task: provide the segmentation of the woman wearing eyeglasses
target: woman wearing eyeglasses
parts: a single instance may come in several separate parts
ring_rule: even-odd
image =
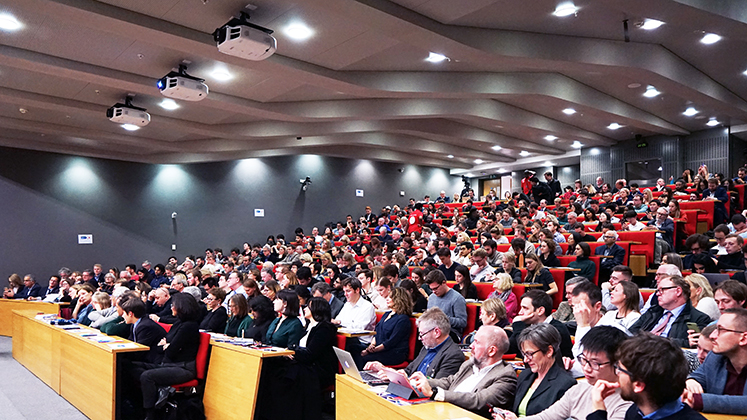
[[[209,310],[201,322],[199,328],[207,332],[224,332],[228,318],[226,308],[221,305],[226,296],[226,292],[216,286],[208,291],[208,296],[203,300]]]
[[[561,337],[556,328],[549,324],[541,323],[529,327],[522,331],[518,340],[518,344],[523,356],[526,369],[519,375],[516,393],[512,412],[521,417],[536,414],[544,410],[560,399],[567,390],[576,384],[576,380],[564,369],[560,349]]]

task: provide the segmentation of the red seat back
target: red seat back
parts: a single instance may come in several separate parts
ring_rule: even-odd
[[[489,295],[494,291],[492,283],[474,283],[477,289],[477,295],[479,300],[483,300],[487,299]]]
[[[475,330],[476,323],[477,319],[479,306],[473,303],[467,303],[466,307],[467,311],[467,324],[463,332],[463,335],[469,334],[471,332]]]
[[[201,332],[200,335],[200,342],[197,354],[196,361],[196,370],[197,376],[195,377],[199,380],[205,379],[207,370],[209,348],[211,336],[207,333]]]

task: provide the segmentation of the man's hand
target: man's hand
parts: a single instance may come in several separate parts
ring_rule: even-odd
[[[693,394],[700,394],[704,393],[702,386],[699,382],[694,379],[687,379],[686,382],[686,390]]]
[[[682,394],[681,397],[682,402],[693,408],[694,403],[694,399],[693,395],[689,390],[685,389],[684,389]]]
[[[567,357],[563,357],[562,359],[564,366],[567,371],[570,371],[572,368],[574,364],[574,359]]]
[[[604,290],[611,290],[612,288],[612,286],[610,282],[605,282],[599,287]]]
[[[433,393],[433,391],[426,377],[420,372],[415,372],[410,378],[410,382],[413,387],[417,388],[423,395],[430,398]]]
[[[602,410],[606,411],[606,407],[604,403],[604,399],[612,394],[619,386],[619,384],[605,381],[600,379],[594,384],[592,391],[592,407],[594,411],[598,410]]]
[[[697,346],[701,335],[693,330],[688,330],[688,336],[689,346],[692,348]]]
[[[587,304],[585,300],[579,300],[577,303],[573,305],[573,311],[575,319],[578,327],[590,327],[591,312],[591,308]]]
[[[367,371],[378,372],[384,369],[384,365],[381,363],[377,361],[373,361],[371,362],[367,362],[364,367],[364,370]]]
[[[160,317],[159,317],[155,314],[150,314],[149,316],[153,321],[158,322],[159,322]]]

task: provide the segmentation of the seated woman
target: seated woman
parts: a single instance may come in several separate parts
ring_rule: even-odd
[[[225,331],[228,318],[226,308],[221,303],[225,300],[226,294],[222,289],[215,287],[208,291],[208,296],[204,299],[208,312],[202,320],[200,324],[200,329],[209,332],[220,332]]]
[[[458,265],[455,270],[455,277],[456,283],[453,288],[457,292],[461,294],[465,299],[477,299],[477,287],[472,282],[470,273],[468,268],[463,265]]]
[[[691,274],[685,278],[686,282],[690,285],[690,289],[691,293],[690,297],[691,305],[696,309],[704,313],[710,317],[712,321],[716,321],[720,316],[720,311],[718,305],[714,299],[714,296],[712,288],[707,278],[699,274]]]
[[[368,361],[378,361],[385,365],[396,365],[405,362],[409,348],[409,338],[412,331],[412,325],[409,318],[412,313],[412,300],[408,292],[401,288],[394,288],[387,299],[390,309],[382,317],[375,327],[376,334],[369,345],[358,355],[353,355],[359,370],[363,368]]]
[[[545,291],[549,296],[558,292],[558,288],[551,273],[550,273],[548,269],[543,266],[538,256],[534,254],[525,254],[525,262],[527,273],[523,283],[536,284],[541,284],[541,290]]]
[[[100,329],[102,324],[106,322],[112,314],[117,312],[116,307],[112,307],[112,296],[102,291],[98,291],[93,294],[92,300],[93,310],[88,315],[88,317],[91,322],[90,326],[93,328]],[[122,291],[118,291],[118,295],[121,295]],[[129,290],[125,288],[119,288],[122,290]]]
[[[409,294],[412,299],[413,303],[413,313],[420,313],[424,312],[427,308],[427,294],[422,289],[418,287],[413,280],[407,279],[403,279],[400,283],[400,287],[406,290]]]
[[[276,299],[277,294],[280,290],[279,284],[274,280],[270,280],[265,282],[261,289],[261,293],[266,297],[272,301]]]
[[[196,377],[196,358],[200,341],[199,324],[195,321],[200,315],[200,309],[196,301],[192,296],[182,293],[178,293],[171,297],[171,309],[173,315],[177,320],[163,339],[158,344],[157,354],[161,359],[160,363],[148,363],[134,362],[132,372],[139,380],[142,393],[143,406],[146,412],[148,420],[157,418],[155,406],[159,396],[159,387],[162,387],[189,381]]]
[[[507,322],[508,324],[512,323],[514,318],[518,312],[519,306],[517,297],[512,291],[514,283],[509,275],[505,273],[500,273],[494,276],[493,285],[494,290],[488,297],[488,299],[500,299],[503,303],[506,314]]]
[[[229,301],[229,309],[231,313],[224,331],[225,334],[232,337],[240,337],[245,338],[245,331],[252,324],[253,320],[248,314],[248,307],[246,299],[243,295],[237,294],[231,297]]]
[[[388,304],[387,298],[391,292],[392,286],[393,286],[390,276],[381,276],[376,282],[374,289],[372,289],[376,292],[369,296],[373,304],[378,311],[385,311],[389,309]]]
[[[536,414],[546,409],[561,398],[567,390],[576,384],[576,380],[564,369],[560,349],[561,338],[557,329],[550,324],[540,323],[529,327],[522,331],[518,340],[518,344],[523,356],[524,362],[527,368],[520,373],[512,411],[520,417]]]
[[[77,301],[73,313],[73,318],[77,320],[78,323],[87,326],[91,324],[91,320],[87,317],[89,313],[94,310],[92,303],[92,301],[94,290],[89,284],[81,284],[76,295]]]
[[[286,348],[292,345],[298,345],[299,341],[305,334],[305,330],[299,318],[299,309],[298,296],[294,291],[286,290],[282,290],[278,293],[274,303],[274,309],[280,316],[274,319],[269,326],[263,343],[274,346]]]
[[[272,321],[277,317],[273,307],[273,303],[266,296],[258,296],[251,299],[248,304],[253,321],[249,327],[244,332],[244,337],[252,339],[259,342],[263,340]]]
[[[555,254],[557,246],[553,239],[550,238],[546,238],[540,241],[539,252],[539,256],[540,260],[545,267],[560,267],[561,265],[560,261]]]
[[[493,326],[498,326],[502,328],[509,325],[506,315],[506,309],[503,303],[503,301],[497,298],[484,300],[480,309],[480,315],[479,317],[482,325]],[[475,335],[477,331],[477,329],[463,337],[461,343],[467,345],[472,344]]]
[[[504,254],[502,266],[497,268],[495,272],[496,274],[505,273],[509,275],[514,283],[522,283],[522,274],[520,270],[515,266],[515,255],[509,254]]]
[[[627,281],[620,281],[610,292],[610,302],[619,309],[607,311],[598,323],[600,325],[612,325],[616,323],[623,327],[626,331],[640,318],[639,305],[640,296],[638,286],[634,283]]]
[[[3,298],[13,299],[24,289],[24,284],[22,278],[18,274],[14,273],[8,279],[9,283],[9,287],[6,287],[3,294]]]
[[[575,252],[576,260],[569,263],[568,267],[581,270],[580,271],[572,273],[573,276],[584,277],[590,281],[594,282],[594,277],[596,273],[596,265],[594,261],[590,260],[591,249],[588,243],[584,242],[579,242],[575,248]]]

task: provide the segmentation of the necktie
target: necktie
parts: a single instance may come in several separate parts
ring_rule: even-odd
[[[664,332],[672,315],[671,311],[666,311],[663,318],[662,322],[653,330],[651,332],[656,335],[659,336]]]

